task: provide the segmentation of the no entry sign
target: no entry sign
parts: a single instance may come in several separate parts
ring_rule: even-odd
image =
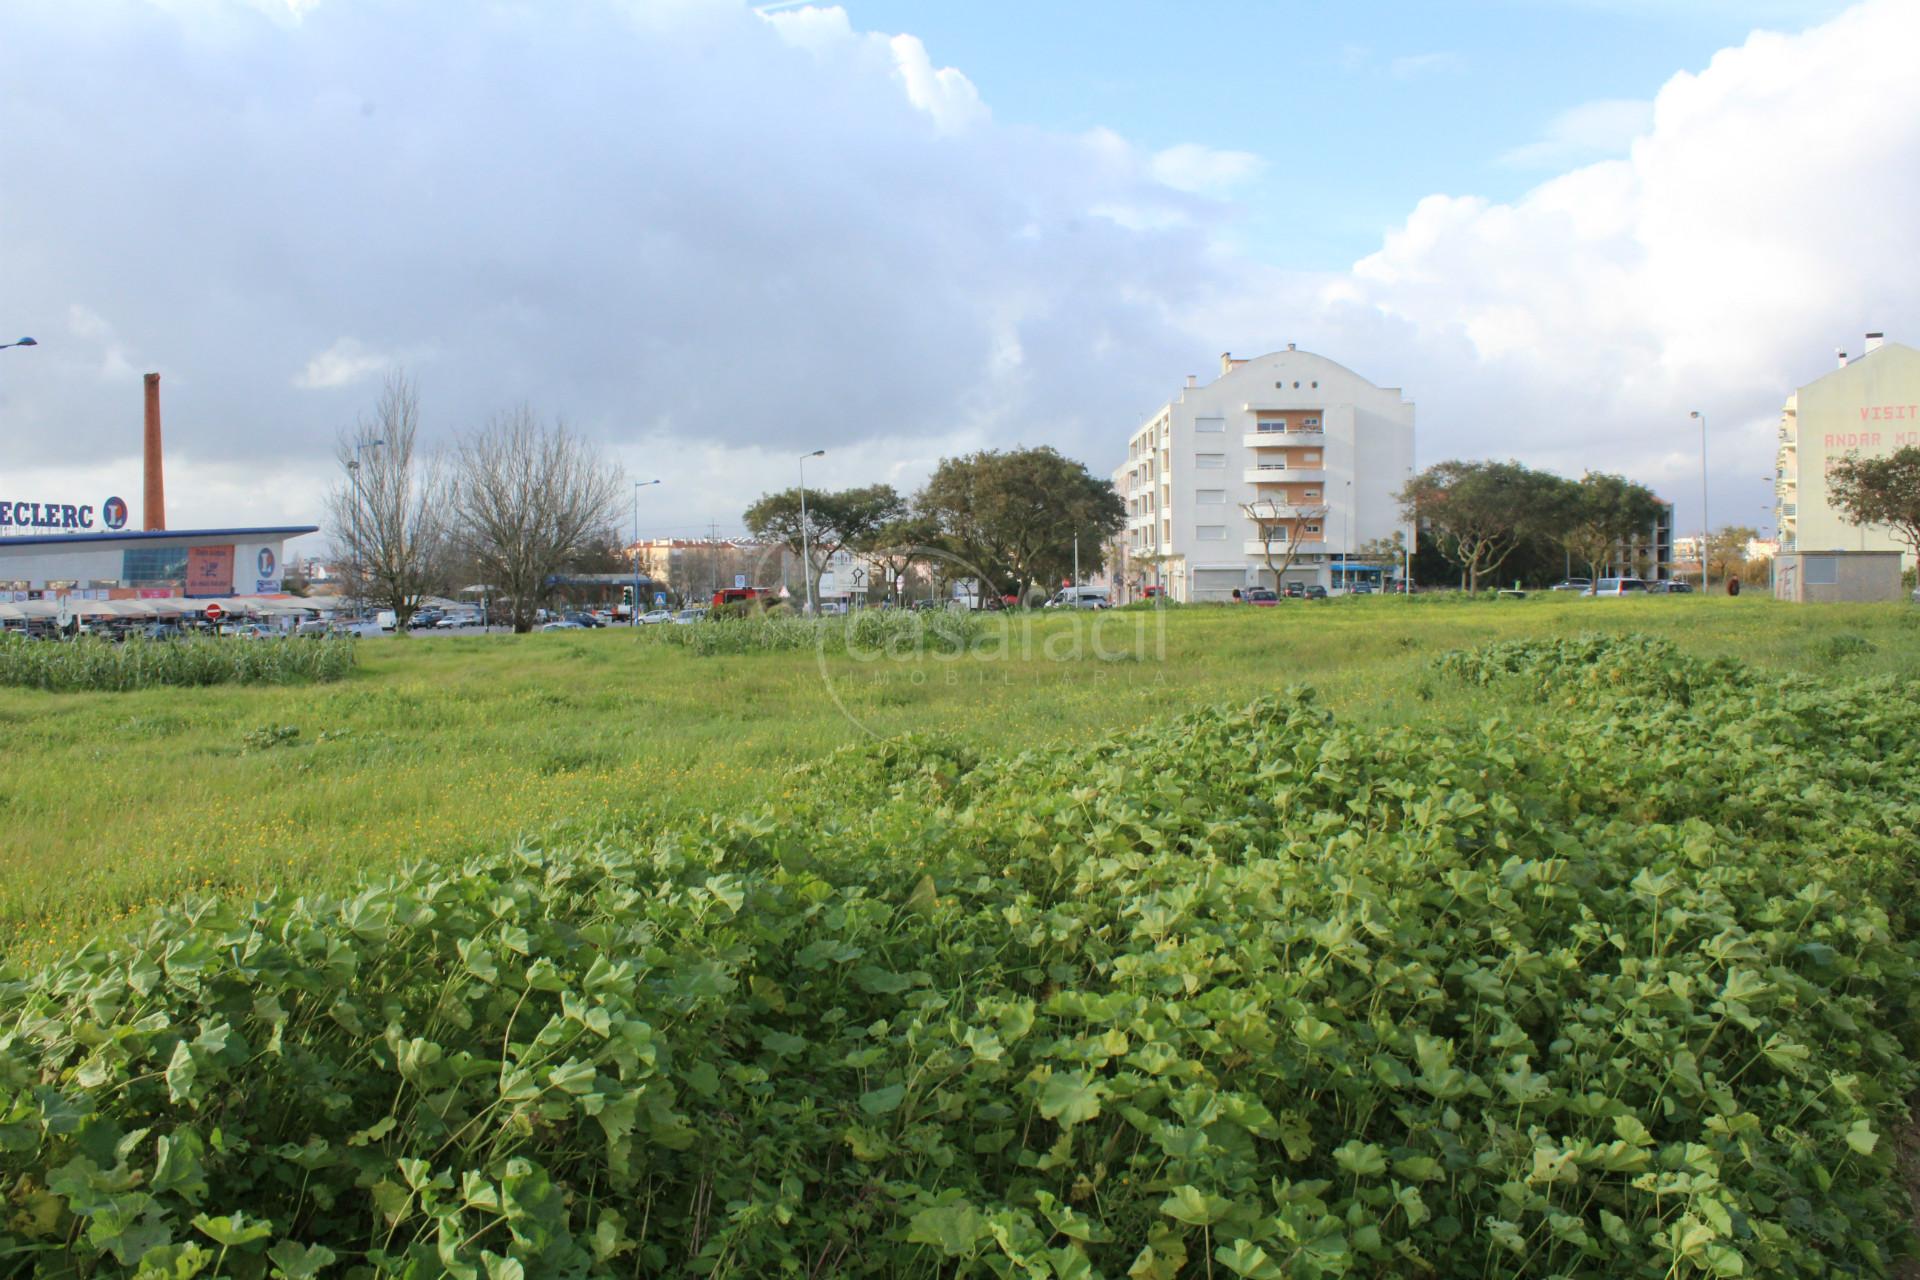
[[[204,614],[208,621],[218,623],[225,615],[225,611],[218,602],[211,602],[205,607]]]

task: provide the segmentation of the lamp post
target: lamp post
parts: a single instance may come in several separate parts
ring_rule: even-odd
[[[38,345],[37,340],[29,336],[24,336],[13,342],[0,344],[0,349],[6,349],[12,347],[29,347]]]
[[[810,458],[824,456],[826,450],[818,449],[799,458],[803,574],[806,584],[807,612],[811,616],[815,611],[806,502],[806,493],[804,477],[804,463]]]
[[[633,483],[633,542],[630,552],[633,582],[633,596],[630,608],[630,626],[639,626],[640,604],[640,594],[638,564],[639,549],[638,526],[638,492],[640,488],[661,484],[658,478],[650,481]]]
[[[1710,588],[1710,557],[1709,546],[1711,534],[1711,527],[1708,511],[1707,446],[1707,417],[1696,409],[1691,412],[1691,417],[1701,422],[1701,449],[1702,535],[1700,548],[1702,575],[1702,595],[1706,595]]]
[[[1343,595],[1350,589],[1352,548],[1351,537],[1353,523],[1353,490],[1352,481],[1349,477],[1345,482],[1346,496],[1344,506],[1345,527],[1343,537],[1341,587]]]

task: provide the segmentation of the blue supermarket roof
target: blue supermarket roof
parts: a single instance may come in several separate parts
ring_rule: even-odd
[[[304,535],[318,532],[318,526],[281,526],[277,527],[211,529],[176,529],[145,531],[129,530],[83,533],[0,535],[0,551],[17,546],[39,546],[154,541],[168,539],[187,539],[204,542],[235,541],[267,541]]]

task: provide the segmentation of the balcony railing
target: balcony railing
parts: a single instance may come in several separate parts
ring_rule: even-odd
[[[1243,448],[1270,448],[1296,446],[1323,446],[1325,442],[1325,433],[1316,427],[1310,430],[1298,430],[1278,431],[1258,430],[1244,433],[1242,437]]]
[[[1316,551],[1325,547],[1324,535],[1314,534],[1307,534],[1291,542],[1284,539],[1272,539],[1267,544],[1255,539],[1243,542],[1243,555],[1266,556],[1269,546],[1273,555],[1283,556],[1290,551]]]
[[[1324,482],[1326,473],[1323,468],[1315,467],[1311,468],[1287,466],[1261,466],[1244,469],[1243,481],[1254,484],[1313,483]]]

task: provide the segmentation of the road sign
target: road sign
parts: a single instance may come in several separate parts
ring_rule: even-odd
[[[656,607],[661,607],[667,605],[667,593],[656,591],[653,596],[653,602]]]
[[[210,602],[205,608],[204,613],[209,622],[218,623],[225,615],[225,611],[218,602]]]
[[[748,578],[746,574],[735,574],[734,587],[737,589],[745,589],[748,585]]]

